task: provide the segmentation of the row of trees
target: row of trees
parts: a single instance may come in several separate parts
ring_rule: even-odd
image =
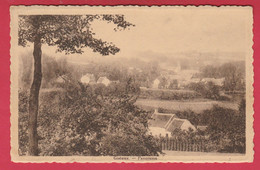
[[[245,90],[245,62],[243,61],[239,62],[237,62],[227,63],[217,67],[211,66],[207,66],[202,69],[201,77],[206,78],[223,78],[224,76],[225,80],[224,82],[223,89],[226,91],[241,91]]]
[[[217,85],[216,85],[212,82],[202,83],[204,82],[200,82],[198,83],[192,83],[188,84],[186,88],[188,88],[188,89],[196,91],[198,93],[204,98],[216,100],[227,100],[229,99],[225,97],[220,95],[220,93],[221,87]]]

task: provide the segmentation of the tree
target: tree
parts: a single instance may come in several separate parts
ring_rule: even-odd
[[[187,86],[188,88],[197,92],[201,94],[201,96],[202,96],[209,99],[219,100],[220,98],[220,87],[216,85],[212,82],[202,83],[204,82],[200,82],[196,83],[191,83]]]
[[[168,84],[166,77],[162,77],[160,82],[159,85],[158,85],[160,89],[166,89],[167,87],[167,82]]]
[[[243,62],[242,63],[236,62],[238,63],[229,63],[225,64],[220,68],[220,72],[222,72],[223,76],[224,77],[225,77],[224,85],[224,89],[227,91],[234,91],[236,90],[241,91],[245,90],[245,85],[244,81],[245,77],[245,66]]]
[[[215,144],[220,146],[219,150],[217,151],[223,152],[227,152],[231,153],[236,152],[241,153],[245,153],[245,124],[246,126],[245,117],[245,110],[241,109],[240,110],[239,112],[235,110],[223,108],[218,106],[214,106],[213,108],[204,112],[205,119],[207,120],[208,124],[207,132],[210,138],[210,140],[214,142]],[[244,107],[243,101],[241,101],[240,108]]]
[[[91,48],[94,52],[98,52],[103,55],[116,54],[120,49],[113,44],[102,40],[94,38],[93,34],[91,27],[91,23],[95,20],[101,20],[106,21],[109,23],[114,23],[116,26],[115,30],[121,30],[134,25],[124,20],[124,15],[21,15],[19,17],[18,44],[22,46],[26,46],[28,42],[33,43],[34,47],[33,53],[34,61],[34,68],[33,81],[30,89],[29,106],[29,126],[28,131],[29,135],[29,155],[38,155],[38,147],[37,124],[38,109],[39,97],[39,93],[41,85],[42,77],[42,63],[41,65],[42,50],[41,48],[42,44],[46,44],[50,46],[56,46],[59,53],[63,51],[67,54],[78,53],[83,53],[82,48],[87,47]]]
[[[207,78],[225,78],[223,88],[226,91],[234,91],[236,90],[241,91],[245,90],[245,63],[244,61],[240,61],[238,62],[226,63],[220,66],[215,67],[211,65],[204,67],[202,70],[201,76]]]
[[[169,87],[169,89],[177,89],[178,87],[178,83],[177,79],[175,79],[171,81]]]
[[[70,156],[74,155],[95,156],[147,156],[158,155],[161,151],[159,145],[159,141],[148,133],[148,123],[151,113],[142,109],[135,105],[137,98],[133,88],[133,84],[130,80],[126,83],[122,82],[113,85],[121,85],[117,88],[112,88],[101,84],[97,86],[95,85],[84,85],[81,83],[66,83],[62,91],[54,91],[46,93],[42,93],[41,98],[41,103],[39,109],[38,130],[39,140],[39,155],[44,156]],[[27,150],[28,142],[27,131],[28,133],[28,107],[27,109],[28,98],[27,91],[20,91],[19,96],[20,101],[19,104],[19,155],[25,155]],[[72,77],[71,82],[75,82]],[[51,98],[52,102],[49,102]]]

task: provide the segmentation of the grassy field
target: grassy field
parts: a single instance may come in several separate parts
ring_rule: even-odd
[[[194,91],[186,90],[179,90],[161,89],[143,88],[141,88],[141,92],[139,97],[143,99],[152,99],[169,100],[190,100],[194,99],[201,98],[201,95],[198,93]]]
[[[136,105],[141,107],[148,108],[163,108],[171,110],[182,111],[187,110],[191,110],[197,113],[201,113],[203,111],[207,109],[210,109],[216,104],[222,107],[231,109],[238,110],[238,104],[236,103],[229,102],[225,101],[221,101],[203,100],[199,100],[185,101],[167,100],[163,100],[143,99],[138,99],[136,103]]]

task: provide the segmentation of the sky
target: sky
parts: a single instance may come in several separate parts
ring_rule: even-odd
[[[250,48],[248,43],[251,39],[250,35],[251,27],[249,20],[250,16],[250,12],[248,10],[241,8],[187,8],[183,7],[169,10],[155,9],[153,10],[146,8],[146,10],[129,10],[119,14],[124,14],[126,20],[136,25],[125,30],[115,32],[113,29],[115,25],[100,21],[96,21],[92,23],[92,28],[96,34],[95,37],[100,38],[105,41],[112,42],[121,49],[114,57],[125,58],[140,58],[146,60],[153,58],[157,59],[159,61],[165,58],[188,58],[186,59],[197,57],[205,58],[205,54],[212,56],[212,60],[221,59],[244,60],[245,52]],[[80,55],[79,54],[67,56],[68,60],[75,62],[82,62],[86,61],[90,58],[99,58],[104,57],[97,53],[93,53],[91,49],[84,49],[84,54]],[[44,45],[42,49],[43,53],[52,56],[58,57],[65,56],[64,53],[55,53],[55,47],[48,47]],[[32,51],[32,46],[22,49],[22,51]]]

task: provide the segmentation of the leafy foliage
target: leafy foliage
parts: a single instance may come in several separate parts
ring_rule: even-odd
[[[215,106],[210,114],[209,113],[208,119],[209,123],[208,127],[208,131],[211,139],[213,141],[217,144],[219,144],[223,147],[218,151],[227,152],[236,152],[245,153],[245,113],[239,112],[241,113],[234,113],[234,111],[226,109],[216,107]]]
[[[174,132],[173,134],[179,137],[183,137],[183,139],[191,139],[195,136],[200,138],[204,138],[207,142],[207,146],[206,147],[208,151],[215,151],[233,153],[235,152],[240,153],[245,153],[245,144],[246,146],[245,139],[246,139],[245,132],[245,127],[246,123],[245,121],[246,117],[245,112],[245,101],[246,100],[242,99],[240,104],[239,111],[230,109],[223,108],[215,105],[212,109],[206,110],[200,114],[195,113],[189,110],[185,111],[174,112],[178,118],[187,119],[194,125],[197,126],[202,125],[207,127],[205,132],[200,131],[196,132]],[[160,108],[159,112],[165,112],[169,113],[171,111]]]
[[[94,52],[98,52],[103,55],[115,54],[115,53],[119,52],[119,48],[114,45],[114,44],[94,38],[94,33],[91,28],[91,23],[95,20],[101,20],[114,23],[116,26],[115,30],[125,29],[130,26],[134,26],[134,25],[124,20],[124,15],[19,15],[19,45],[24,46],[29,42],[33,43],[36,37],[40,37],[42,43],[46,43],[50,46],[57,46],[57,52],[65,51],[66,54],[73,53],[83,53],[82,48],[87,47],[91,48]]]
[[[28,105],[29,95],[27,91],[19,91],[19,105],[18,110],[19,108],[18,125],[18,133],[19,139],[18,137],[19,145],[19,155],[23,155],[27,153],[28,141]]]
[[[47,92],[41,96],[41,101],[39,113],[38,127],[40,155],[50,155],[54,156],[63,155],[147,155],[157,155],[160,151],[155,139],[147,133],[149,113],[140,109],[134,105],[136,98],[136,91],[131,84],[134,82],[128,81],[128,83],[121,85],[121,92],[117,93],[118,88],[107,87],[103,86],[85,86],[79,83],[69,84],[64,91],[57,91]],[[21,154],[25,154],[26,149],[26,129],[22,128],[19,137],[23,145],[20,145]],[[21,103],[24,100],[20,100],[20,108],[19,115],[22,118],[20,124],[23,124],[28,120],[23,116],[27,114],[25,103]],[[52,102],[48,101],[52,98]]]
[[[200,76],[207,78],[220,78],[224,77],[225,79],[223,87],[225,91],[232,91],[239,90],[237,91],[245,90],[245,62],[233,62],[231,63],[227,63],[217,67],[211,66],[207,66],[202,69],[202,75]]]
[[[190,83],[188,86],[188,88],[197,92],[203,96],[205,98],[217,100],[221,99],[220,94],[220,87],[216,85],[211,82],[209,82],[205,84],[202,82],[198,82],[200,83]]]
[[[98,52],[103,55],[116,54],[120,49],[113,44],[93,37],[94,33],[92,31],[90,27],[90,23],[97,19],[103,20],[108,22],[112,22],[117,25],[116,30],[120,28],[125,28],[134,24],[125,21],[123,15],[54,15],[19,15],[18,36],[18,45],[25,46],[29,42],[33,43],[34,45],[33,55],[34,59],[34,67],[33,82],[31,86],[29,101],[29,125],[28,129],[29,133],[29,154],[34,156],[38,155],[37,121],[38,109],[39,93],[41,85],[42,77],[41,61],[42,53],[41,48],[42,44],[46,44],[50,46],[57,46],[57,51],[62,52],[63,50],[66,54],[75,53],[83,53],[82,48],[87,47],[91,48],[94,52]]]

